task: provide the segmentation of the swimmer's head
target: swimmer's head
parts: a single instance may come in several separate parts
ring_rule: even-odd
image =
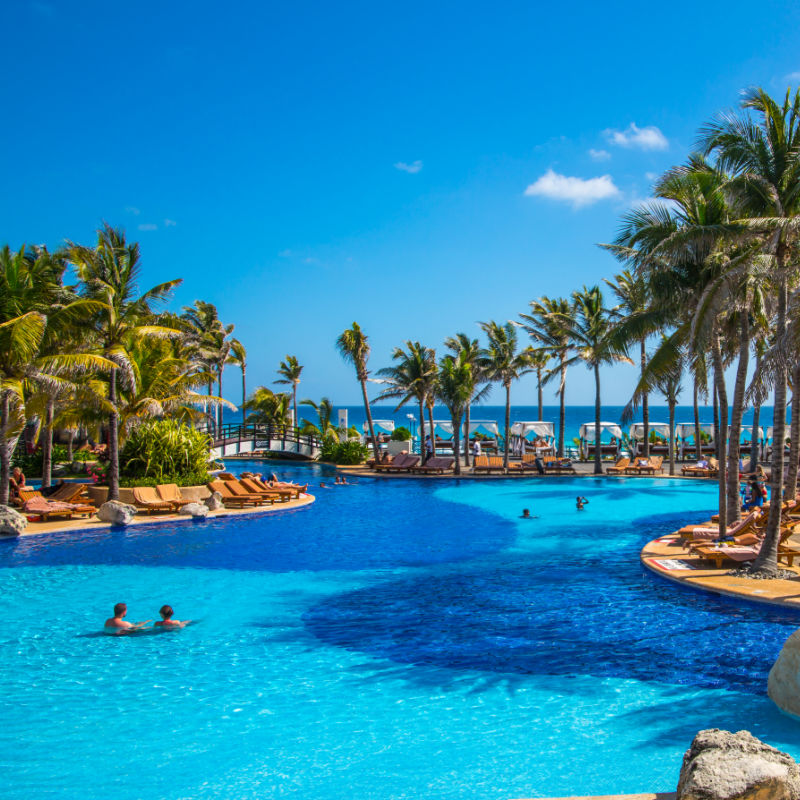
[[[167,605],[163,605],[159,612],[162,618],[166,620],[172,617],[174,612],[171,606]]]
[[[114,617],[120,617],[124,616],[127,612],[127,605],[124,603],[117,603],[114,607]]]
[[[524,514],[522,515],[528,517],[530,513],[529,509],[525,508],[522,513]]]

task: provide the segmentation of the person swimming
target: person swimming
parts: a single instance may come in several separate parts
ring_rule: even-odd
[[[162,618],[160,621],[155,622],[154,627],[160,627],[166,629],[171,629],[182,628],[189,624],[192,620],[186,620],[182,621],[173,619],[174,612],[171,606],[164,604],[159,611],[159,613]]]
[[[127,613],[127,605],[124,603],[117,603],[114,607],[114,616],[106,620],[104,624],[104,632],[110,635],[120,635],[143,629],[151,620],[137,623],[131,623],[123,620]]]
[[[579,495],[576,499],[576,506],[577,510],[583,510],[586,504],[590,503],[587,498]]]

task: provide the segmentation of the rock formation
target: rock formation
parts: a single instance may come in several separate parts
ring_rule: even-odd
[[[11,507],[0,505],[0,537],[13,537],[18,536],[24,531],[28,524],[27,518]]]
[[[136,507],[119,501],[110,500],[102,504],[97,513],[97,517],[102,521],[109,522],[113,525],[128,525],[133,519],[137,511]]]

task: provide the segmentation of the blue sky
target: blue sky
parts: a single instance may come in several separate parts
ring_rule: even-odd
[[[358,3],[65,2],[20,0],[0,10],[4,39],[0,92],[7,121],[0,129],[3,189],[0,193],[0,243],[89,241],[103,218],[141,242],[146,285],[183,276],[174,306],[202,299],[214,302],[249,350],[251,384],[271,382],[279,359],[292,352],[306,367],[300,396],[329,395],[338,405],[360,401],[358,387],[333,346],[338,333],[356,319],[371,337],[374,369],[387,364],[392,348],[410,337],[439,348],[443,338],[461,330],[477,335],[477,320],[514,318],[536,296],[564,294],[612,275],[618,265],[595,244],[612,239],[623,211],[649,195],[653,175],[686,158],[699,125],[717,111],[734,105],[742,88],[758,84],[777,94],[800,81],[800,10],[783,3],[708,2],[647,6],[637,3],[596,4]],[[626,402],[634,382],[634,368],[618,367],[605,378],[604,403]],[[574,369],[568,383],[568,403],[591,404],[594,384],[587,370]],[[514,392],[514,402],[534,402],[534,380],[527,377]],[[229,373],[227,395],[236,400],[239,376]]]

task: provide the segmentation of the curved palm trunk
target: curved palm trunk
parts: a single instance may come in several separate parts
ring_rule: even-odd
[[[644,457],[649,457],[650,452],[649,431],[649,397],[647,392],[642,392],[642,399],[643,430],[644,442],[643,453]],[[640,356],[641,376],[644,377],[647,365],[646,350],[646,342],[643,338],[640,343]]]
[[[543,421],[543,397],[542,374],[541,367],[537,367],[537,386],[538,416],[538,420]]]
[[[427,461],[426,457],[425,438],[426,434],[424,410],[424,402],[422,398],[418,398],[419,407],[420,445],[420,463],[423,464]]]
[[[246,391],[246,370],[243,364],[242,369],[242,424],[246,426],[246,412],[245,405],[247,396]]]
[[[218,432],[222,430],[222,406],[218,405],[215,411],[216,423]],[[218,388],[217,394],[220,399],[222,396],[222,375],[223,371],[220,367],[218,370],[217,380]]]
[[[777,552],[781,517],[786,411],[786,366],[780,359],[776,364],[773,419],[773,436],[770,493],[770,509],[764,538],[759,555],[754,562],[755,569],[761,572],[773,575],[777,574]],[[778,270],[781,277],[781,283],[778,290],[778,300],[776,332],[779,338],[786,330],[787,302],[787,284],[783,272],[785,254],[779,246],[777,254]]]
[[[119,500],[119,416],[116,405],[117,401],[117,368],[111,368],[109,380],[109,401],[114,409],[109,415],[108,449],[109,463],[107,477],[109,489],[108,500]]]
[[[669,473],[671,476],[675,474],[675,412],[677,401],[677,397],[673,392],[668,400],[669,416],[669,428],[670,432],[669,445]]]
[[[297,401],[296,399],[297,387],[296,383],[293,383],[292,391],[293,399],[293,425],[298,428],[299,422],[297,408]],[[364,396],[364,400],[368,409],[368,404],[366,392],[366,385],[364,381],[362,387]],[[370,435],[374,438],[374,434],[370,421]],[[374,444],[377,448],[377,443]],[[369,410],[367,414],[370,414]]]
[[[73,428],[68,428],[68,442],[67,447],[68,459],[71,464],[74,456],[74,451],[73,451],[75,432]]]
[[[760,459],[760,450],[761,444],[759,439],[757,439],[757,434],[760,422],[760,404],[755,404],[753,410],[753,416],[750,458],[752,470],[755,471]],[[759,370],[759,365],[760,357],[756,357],[756,370]]]
[[[715,377],[714,393],[713,400],[713,430],[715,453],[715,457],[722,468],[722,457],[719,445],[720,433],[720,415],[718,389],[718,378]]]
[[[743,314],[740,331],[740,338],[739,357],[735,381],[727,461],[727,501],[729,522],[735,522],[740,518],[739,469],[740,444],[746,385],[747,372],[749,365],[749,349],[750,339],[749,322],[747,314]]]
[[[798,458],[800,458],[800,362],[793,368],[792,379],[792,390],[790,429],[790,444],[789,461],[784,491],[784,495],[787,500],[795,499],[797,494],[798,466]]]
[[[695,440],[696,457],[698,461],[702,458],[702,446],[700,426],[699,415],[699,394],[697,382],[695,378],[693,389],[693,405]]]
[[[436,438],[434,421],[433,416],[433,406],[429,402],[427,405],[429,425],[430,427],[430,435],[432,443],[432,456],[436,456]]]
[[[728,411],[727,392],[719,336],[715,334],[712,344],[712,353],[714,368],[714,374],[715,396],[718,400],[718,425],[716,429],[719,470],[718,481],[719,511],[719,533],[721,538],[725,533],[727,528],[727,492],[726,469],[727,463],[725,457]]]
[[[10,473],[10,464],[11,448],[8,435],[10,408],[9,393],[3,391],[0,395],[0,505],[7,505],[9,501]]]
[[[567,367],[565,363],[566,359],[566,354],[561,354],[560,379],[560,397],[559,420],[558,449],[558,457],[563,458],[565,454],[564,448],[565,426],[565,384]]]
[[[505,416],[504,447],[504,469],[508,470],[509,462],[510,430],[510,382],[506,382],[505,385],[506,393]]]
[[[359,377],[367,420],[369,433],[372,441],[374,457],[376,462],[379,460],[380,455],[377,440],[375,436],[372,416],[367,393],[366,381],[366,377]]]
[[[465,428],[466,428],[464,440],[464,461],[467,468],[470,466],[470,419],[471,407],[470,403],[467,403],[465,411]]]
[[[595,363],[594,369],[596,389],[595,406],[595,438],[594,469],[594,474],[598,475],[603,474],[602,465],[601,442],[600,443],[601,433],[601,399],[600,378],[599,365]]]
[[[460,457],[461,435],[461,423],[462,421],[460,416],[452,415],[451,416],[454,431],[453,435],[454,437],[453,448],[455,460],[454,469],[454,475],[461,475],[461,461]]]
[[[52,482],[52,463],[54,402],[52,398],[48,397],[45,412],[45,420],[43,428],[42,457],[42,488],[50,487]]]
[[[217,438],[216,424],[215,409],[209,404],[207,407],[206,413],[207,423],[213,434],[213,439]],[[207,394],[209,398],[213,395],[213,381],[209,380],[207,387]]]

